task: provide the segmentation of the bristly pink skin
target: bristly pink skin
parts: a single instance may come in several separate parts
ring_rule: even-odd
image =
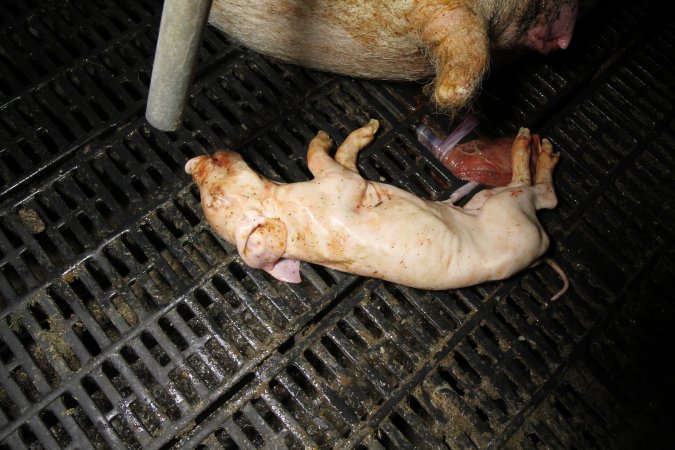
[[[229,0],[214,0],[209,21],[235,40],[259,52],[289,62],[325,71],[370,78],[407,80],[435,78],[428,91],[435,103],[443,109],[454,114],[470,104],[479,88],[492,58],[491,51],[496,49],[527,48],[546,53],[569,46],[576,21],[579,0],[279,0],[259,0],[252,2]]]

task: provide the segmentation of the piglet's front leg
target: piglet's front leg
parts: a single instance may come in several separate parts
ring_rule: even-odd
[[[456,111],[469,103],[480,84],[489,62],[489,41],[485,21],[468,8],[459,0],[418,0],[410,15],[410,21],[420,32],[420,37],[429,49],[435,66],[437,76],[432,97],[438,106],[449,111]]]

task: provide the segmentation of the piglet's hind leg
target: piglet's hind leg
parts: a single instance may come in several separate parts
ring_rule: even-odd
[[[535,188],[536,192],[535,205],[538,210],[543,208],[550,209],[557,207],[557,199],[552,180],[552,172],[560,157],[560,153],[554,153],[551,142],[547,139],[543,139],[540,143],[536,140],[537,154],[537,158],[535,172]]]
[[[529,163],[531,155],[531,149],[530,147],[531,137],[529,129],[525,128],[520,128],[519,132],[514,141],[511,152],[512,170],[512,179],[509,187],[531,186],[531,176]]]

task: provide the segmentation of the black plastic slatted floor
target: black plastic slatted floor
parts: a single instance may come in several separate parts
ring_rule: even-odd
[[[337,141],[373,116],[383,124],[376,140],[360,157],[359,166],[365,177],[390,182],[427,198],[444,199],[460,184],[415,141],[414,126],[425,118],[448,130],[451,124],[420,96],[422,85],[357,80],[280,64],[235,45],[209,27],[183,128],[173,133],[157,132],[143,118],[161,4],[158,0],[0,1],[0,34],[0,448],[604,448],[669,447],[673,442],[672,321],[675,317],[669,283],[675,278],[673,151],[675,147],[675,35],[660,0],[602,2],[580,21],[572,48],[547,57],[533,55],[493,70],[476,105],[482,119],[478,134],[505,136],[524,124],[551,138],[563,155],[555,178],[560,207],[540,215],[552,238],[552,255],[571,277],[571,290],[556,303],[548,300],[561,286],[555,271],[543,264],[503,282],[450,291],[427,292],[302,264],[302,284],[283,284],[243,264],[232,247],[217,239],[201,215],[198,192],[182,169],[188,158],[225,146],[240,151],[252,166],[279,182],[308,179],[305,150],[313,134],[324,129]]]

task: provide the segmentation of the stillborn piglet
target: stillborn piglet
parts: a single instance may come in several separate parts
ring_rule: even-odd
[[[556,207],[557,201],[552,182],[552,171],[559,157],[545,138],[536,149],[537,159],[534,172],[530,167],[530,131],[522,127],[512,146],[513,177],[508,186],[481,191],[462,208],[446,202],[425,200],[394,186],[367,180],[359,175],[356,163],[358,152],[372,141],[379,123],[372,119],[367,125],[351,133],[337,151],[334,158],[329,155],[331,140],[325,132],[319,132],[309,145],[307,165],[314,178],[309,181],[286,184],[270,181],[251,169],[239,154],[222,149],[211,156],[199,156],[187,161],[186,169],[200,189],[202,207],[207,221],[222,238],[235,245],[243,261],[251,267],[263,269],[280,280],[300,282],[300,260],[360,275],[378,278],[423,289],[450,289],[506,278],[532,265],[548,248],[549,240],[536,215],[538,209]]]

